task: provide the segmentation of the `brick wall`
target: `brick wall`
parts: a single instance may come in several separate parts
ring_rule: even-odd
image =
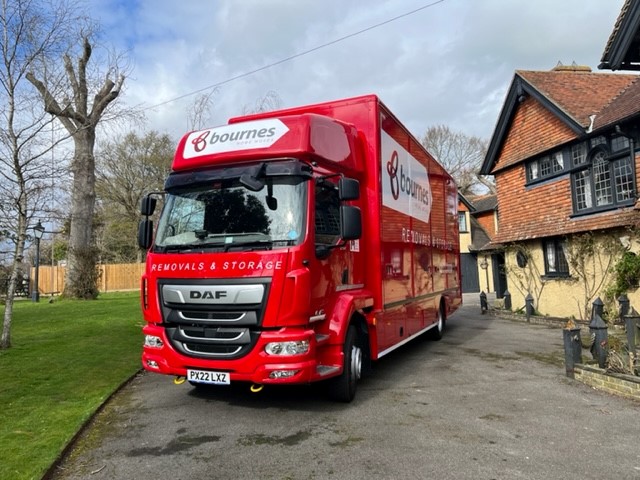
[[[484,212],[475,215],[475,217],[490,238],[494,237],[496,233],[495,211],[492,210]]]
[[[528,98],[518,107],[504,146],[494,169],[498,201],[499,231],[494,239],[495,242],[509,242],[637,224],[639,215],[637,210],[632,208],[618,209],[603,213],[572,218],[573,212],[570,175],[565,175],[526,187],[526,173],[524,160],[532,157],[541,152],[572,140],[576,136],[562,122],[534,99]],[[640,157],[636,155],[636,178],[640,179]]]
[[[576,134],[554,114],[544,107],[535,99],[529,97],[519,104],[511,124],[499,157],[493,170],[494,173],[525,159],[532,157],[555,146],[577,138]]]
[[[601,369],[585,365],[577,364],[574,369],[575,379],[598,390],[612,394],[635,400],[640,401],[640,378],[627,375],[615,374],[607,373]]]

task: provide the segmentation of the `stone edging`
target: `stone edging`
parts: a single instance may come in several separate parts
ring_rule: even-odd
[[[596,367],[580,364],[575,364],[574,369],[575,379],[593,388],[612,394],[635,400],[640,402],[640,377],[628,375],[612,373],[608,373],[604,370]]]
[[[603,369],[589,365],[579,364],[574,365],[574,379],[595,389],[640,402],[640,377],[628,375],[607,372]],[[489,309],[487,313],[492,316],[519,322],[563,328],[567,321],[566,319],[550,317],[531,316],[528,323],[525,315],[519,315],[497,309]],[[588,324],[585,322],[576,321],[576,325],[583,330],[589,331]]]

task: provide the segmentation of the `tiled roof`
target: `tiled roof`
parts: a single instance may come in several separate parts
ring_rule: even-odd
[[[467,198],[472,204],[474,208],[474,213],[478,213],[490,210],[495,210],[497,207],[497,195],[493,194],[489,194],[481,196],[472,196]]]
[[[579,124],[586,130],[590,125],[590,116],[599,114],[608,104],[630,85],[633,81],[637,79],[637,75],[623,75],[607,73],[591,73],[591,71],[555,69],[550,71],[516,71],[518,75],[559,108],[569,117]]]
[[[598,129],[610,126],[622,120],[640,113],[640,77],[638,77],[621,93],[606,106],[602,110],[596,117],[594,123],[594,129]]]
[[[599,69],[624,70],[640,70],[640,37],[639,33],[640,21],[640,0],[625,0],[601,58]]]
[[[608,40],[603,53],[601,61],[604,62],[608,61],[615,41],[621,32],[622,26],[627,15],[628,14],[630,5],[632,0],[625,0],[615,24],[611,34]]]
[[[492,247],[513,242],[563,235],[567,235],[592,231],[612,229],[631,226],[637,228],[639,224],[639,212],[634,206],[594,215],[572,218],[568,220],[561,216],[557,216],[541,219],[526,228],[502,228],[492,241]]]
[[[601,128],[634,115],[640,115],[640,105],[637,101],[640,85],[636,85],[639,75],[633,74],[593,73],[586,67],[560,65],[549,71],[516,71],[503,106],[483,164],[480,171],[481,174],[492,174],[513,125],[514,117],[526,106],[531,107],[531,101],[536,102],[564,127],[562,138],[557,145],[591,133],[593,128]],[[506,159],[500,169],[519,163],[533,153],[538,154],[542,152],[536,150],[535,152],[522,151],[520,157]],[[593,117],[594,124],[590,125]]]
[[[489,244],[491,244],[491,239],[490,237],[475,217],[471,216],[471,219],[472,243],[469,247],[469,251],[474,251],[491,250],[493,247]]]

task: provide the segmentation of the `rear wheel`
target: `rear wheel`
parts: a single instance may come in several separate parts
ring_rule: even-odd
[[[437,341],[442,339],[444,335],[444,330],[446,322],[446,316],[444,308],[444,305],[441,304],[438,310],[437,318],[437,322],[436,326],[429,331],[430,339]]]
[[[357,332],[355,327],[352,324],[348,329],[343,348],[344,356],[344,366],[342,374],[330,380],[329,381],[329,394],[333,400],[347,403],[352,401],[355,396],[358,381],[361,377],[362,373],[362,365],[363,357],[362,348],[359,346]]]

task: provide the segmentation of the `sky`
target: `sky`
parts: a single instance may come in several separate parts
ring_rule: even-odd
[[[106,42],[126,52],[131,70],[121,100],[126,105],[144,107],[146,118],[144,129],[169,133],[176,140],[188,129],[187,112],[193,109],[196,92],[212,93],[212,110],[206,126],[224,125],[229,118],[255,108],[256,101],[274,92],[283,108],[371,93],[377,94],[416,137],[421,138],[429,127],[441,124],[467,135],[490,139],[515,70],[549,70],[559,63],[588,65],[595,72],[624,0],[195,0],[90,0],[93,16],[99,21]]]

